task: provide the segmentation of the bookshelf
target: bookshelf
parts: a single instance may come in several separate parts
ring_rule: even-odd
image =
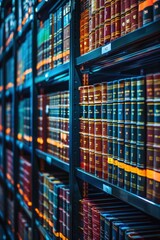
[[[0,212],[0,217],[6,227],[6,231],[9,239],[17,239],[19,211],[23,213],[32,231],[31,239],[39,239],[40,234],[46,239],[58,239],[55,234],[50,235],[52,225],[47,218],[46,210],[42,209],[45,213],[41,218],[41,212],[36,213],[39,206],[39,173],[44,172],[52,174],[56,168],[60,175],[65,172],[64,186],[67,182],[70,194],[69,215],[64,233],[58,233],[61,239],[79,239],[79,202],[83,197],[83,182],[87,183],[100,191],[123,201],[156,219],[160,224],[160,204],[143,197],[139,196],[120,187],[107,179],[103,179],[92,174],[81,167],[81,135],[86,136],[80,132],[81,112],[79,87],[118,81],[124,78],[124,86],[129,78],[157,73],[159,69],[160,55],[160,19],[151,22],[114,40],[80,55],[80,35],[79,31],[81,22],[80,9],[81,1],[56,1],[46,0],[38,1],[34,0],[30,1],[30,9],[23,0],[14,1],[8,0],[0,2],[0,27],[3,32],[0,49],[4,49],[0,55],[0,68],[2,72],[1,81],[0,103],[2,107],[2,113],[1,120],[3,128],[0,134],[0,144],[2,144],[2,154],[3,172],[0,170],[0,186],[4,192],[4,213]],[[21,181],[20,174],[20,156],[25,156],[26,163],[31,164],[31,201],[28,206],[25,201],[24,193],[18,189],[18,185]],[[14,183],[12,184],[6,176],[9,167],[6,162],[6,149],[13,151],[13,161],[12,166]],[[53,18],[59,14],[60,18],[59,23],[61,25],[62,18],[69,17],[64,21],[68,21],[61,33],[53,32]],[[6,114],[7,104],[12,102],[12,109],[11,126],[13,134],[6,134],[7,122]],[[11,58],[13,67],[9,87],[8,86],[6,64]],[[7,204],[8,199],[14,207],[12,224],[8,224],[7,219],[9,210]],[[5,32],[4,21],[11,18],[11,33]],[[69,92],[69,108],[62,95],[67,91]],[[48,31],[46,21],[50,22],[50,34],[44,34],[43,28]],[[158,110],[159,98],[150,100]],[[40,113],[38,100],[43,101],[44,96],[44,103]],[[42,137],[38,131],[42,128],[46,128]],[[155,143],[152,147],[158,152],[159,144]],[[145,130],[154,124],[147,125],[147,119],[145,119]],[[53,55],[53,48],[54,44],[59,46]],[[21,65],[21,59],[29,59]],[[145,95],[144,102],[147,109],[147,99]],[[69,146],[65,143],[69,134]],[[68,35],[63,42],[62,34]],[[65,40],[68,44],[67,47],[62,44]],[[64,236],[65,231],[69,233],[69,237]],[[121,102],[117,99],[112,104]],[[11,12],[5,11],[7,6]],[[45,142],[41,147],[41,139]],[[56,120],[59,116],[61,123]],[[153,127],[160,127],[155,123]],[[159,172],[158,165],[155,172]],[[148,146],[145,145],[145,154]],[[68,27],[67,34],[64,29]],[[41,127],[38,122],[43,122]],[[43,31],[39,32],[40,26]],[[128,101],[122,100],[124,104]],[[39,136],[40,141],[36,142]],[[91,137],[96,139],[95,135]],[[24,106],[25,110],[20,107]]]

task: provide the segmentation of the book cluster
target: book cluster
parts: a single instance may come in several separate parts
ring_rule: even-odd
[[[30,98],[26,98],[20,101],[19,100],[18,113],[18,132],[17,139],[24,143],[28,145],[30,145],[32,141],[31,132],[31,113],[30,102]]]
[[[69,160],[69,93],[68,91],[65,91],[61,92],[57,92],[52,94],[44,95],[39,95],[38,98],[38,138],[37,137],[38,148],[43,151],[47,151],[49,154],[53,155],[66,162],[70,161]],[[48,126],[45,130],[43,126]]]
[[[86,53],[105,44],[110,42],[151,22],[160,19],[160,4],[158,0],[141,0],[143,1],[133,0],[129,1],[125,0],[103,0],[99,1],[95,0],[81,0],[80,3],[81,7],[80,22],[80,53],[81,55]]]
[[[108,240],[112,239],[119,240],[147,239],[158,239],[160,235],[160,226],[158,222],[154,220],[149,216],[143,213],[137,209],[111,196],[107,196],[102,193],[90,193],[88,196],[80,201],[80,216],[81,222],[80,228],[82,232],[83,239],[103,239]]]
[[[28,31],[25,36],[25,38],[23,42],[20,46],[18,50],[17,51],[17,78],[16,80],[17,86],[22,84],[28,81],[32,80],[32,31]],[[27,52],[26,50],[27,48]]]
[[[13,106],[12,108],[13,104],[12,102],[6,102],[6,127],[5,131],[6,135],[13,136],[13,132],[12,121],[13,117],[12,116]]]
[[[39,21],[38,25],[37,46],[38,53],[37,56],[37,75],[39,75],[47,71],[48,70],[60,65],[69,61],[70,57],[70,15],[71,1],[68,1],[64,6],[59,8],[56,12],[50,14],[48,19],[44,21]]]
[[[10,184],[14,185],[14,172],[13,157],[13,151],[12,151],[8,148],[6,151],[6,177],[8,180]]]
[[[25,1],[18,0],[18,31],[22,31],[21,30],[23,26],[30,18],[33,14],[34,8],[34,0],[23,0]]]
[[[91,173],[96,176],[107,180],[113,184],[140,196],[145,197],[157,203],[160,203],[159,193],[160,185],[159,165],[160,143],[159,139],[160,123],[160,112],[159,91],[160,73],[143,76],[129,78],[125,79],[115,80],[111,82],[105,82],[87,86],[83,86],[79,88],[80,92],[80,106],[81,110],[80,127],[80,166],[83,170]]]
[[[6,71],[6,87],[5,85],[6,90],[12,87],[13,87],[14,77],[14,58],[13,57],[9,58],[6,62],[6,67],[5,65]]]
[[[23,211],[19,211],[18,214],[18,239],[32,240],[32,230],[31,225],[25,216],[22,212]]]
[[[69,239],[70,228],[69,224],[69,220],[70,216],[69,215],[70,195],[68,183],[68,178],[63,172],[62,174],[57,172],[56,172],[52,174],[39,172],[39,209],[37,209],[37,213],[39,217],[39,219],[43,227],[52,235],[54,234],[57,237],[59,237],[63,239]]]
[[[32,180],[31,175],[32,168],[31,164],[26,157],[27,156],[20,156],[19,165],[19,179],[17,187],[19,192],[22,197],[23,200],[29,208],[32,206],[32,193],[31,184]]]

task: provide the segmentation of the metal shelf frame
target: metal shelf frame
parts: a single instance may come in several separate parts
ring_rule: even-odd
[[[99,178],[87,172],[85,172],[79,168],[76,171],[76,176],[82,180],[101,190],[106,193],[114,196],[120,199],[125,202],[129,203],[129,204],[154,217],[155,217],[160,220],[160,207],[159,205],[152,202],[135,194],[134,194],[116,186],[105,180]]]

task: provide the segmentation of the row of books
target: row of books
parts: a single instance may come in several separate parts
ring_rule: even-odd
[[[79,87],[80,95],[80,106],[82,110],[80,120],[80,166],[83,170],[91,173],[98,177],[105,179],[113,184],[132,192],[143,197],[145,197],[159,204],[160,200],[158,194],[160,185],[159,176],[160,165],[159,164],[160,147],[159,134],[160,129],[159,106],[159,87],[160,73],[152,74],[146,76],[130,78],[86,86]]]
[[[31,176],[32,166],[29,160],[26,156],[20,156],[19,163],[19,179],[17,187],[19,192],[22,197],[23,200],[29,208],[32,206],[32,186],[31,184],[32,180]]]
[[[11,102],[6,102],[6,127],[5,131],[6,135],[13,136],[13,121],[12,123],[13,119],[13,103]]]
[[[12,87],[13,87],[14,77],[14,58],[12,57],[10,58],[6,61],[5,69],[6,71],[5,70],[6,76],[6,90]],[[8,70],[9,68],[9,72]]]
[[[59,237],[63,239],[69,239],[70,228],[69,223],[69,207],[70,201],[69,194],[70,196],[68,181],[68,177],[66,174],[62,173],[55,172],[52,174],[41,172],[39,174],[39,209],[37,209],[37,213],[42,226],[52,235],[54,234],[57,238]]]
[[[60,65],[69,61],[70,57],[70,20],[71,16],[70,15],[71,1],[68,1],[64,6],[59,8],[56,12],[50,14],[48,18],[44,21],[39,21],[38,25],[37,46],[37,75],[39,75],[52,68]]]
[[[14,36],[15,22],[15,17],[13,12],[11,12],[5,19],[5,24],[4,22],[5,26],[5,45],[6,47],[9,46],[9,45],[12,41]]]
[[[24,24],[25,26],[25,24],[29,19],[32,14],[33,14],[34,8],[34,0],[27,0],[21,1],[23,0],[18,0],[18,30],[19,32]]]
[[[31,225],[25,216],[22,212],[23,211],[19,211],[18,214],[18,239],[31,240],[32,238],[32,230]]]
[[[17,80],[16,78],[17,85],[20,85],[26,82],[31,80],[32,78],[32,32],[31,30],[27,32],[25,38],[23,42],[20,46],[17,52]],[[27,48],[27,52],[26,50]]]
[[[30,102],[30,98],[26,98],[20,101],[19,100],[18,111],[18,130],[17,139],[22,142],[28,145],[30,145],[32,141],[31,130],[31,111]]]
[[[12,152],[9,148],[7,149],[6,150],[6,177],[11,184],[14,185],[14,169],[13,154],[13,150]]]
[[[84,239],[96,239],[94,240],[103,239],[108,240],[112,239],[117,240],[122,240],[145,239],[160,239],[160,226],[158,222],[152,218],[126,203],[123,202],[111,196],[107,196],[102,193],[90,193],[87,198],[83,198],[80,202],[80,216],[81,222],[80,229]]]
[[[136,0],[135,1],[113,0],[100,1],[92,0],[81,0],[80,3],[81,7],[80,20],[80,53],[81,55],[96,48],[127,34],[153,21],[160,19],[160,5],[158,0],[145,0],[140,1]]]
[[[64,91],[62,92],[57,92],[52,94],[44,95],[39,95],[38,98],[38,108],[39,112],[38,117],[38,139],[37,137],[38,148],[43,151],[46,151],[52,155],[53,155],[64,161],[68,162],[69,160],[69,93],[68,91]],[[46,130],[43,126],[47,126]]]

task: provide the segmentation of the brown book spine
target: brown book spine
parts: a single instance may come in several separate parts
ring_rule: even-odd
[[[154,21],[159,20],[160,18],[160,1],[158,0],[153,0],[153,17]]]

